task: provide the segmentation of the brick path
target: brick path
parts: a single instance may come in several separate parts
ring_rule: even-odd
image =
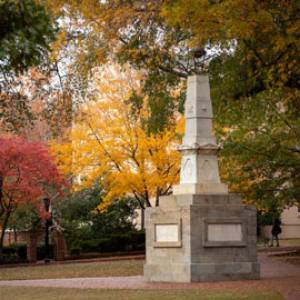
[[[51,287],[85,288],[128,289],[207,289],[222,290],[226,289],[235,290],[262,290],[269,289],[276,290],[282,294],[286,300],[300,300],[300,266],[287,263],[283,261],[279,261],[268,257],[267,253],[259,253],[259,260],[261,264],[261,280],[242,281],[193,283],[145,283],[142,276],[121,277],[85,278],[53,279],[35,280],[24,280],[0,281],[0,286],[28,286]]]

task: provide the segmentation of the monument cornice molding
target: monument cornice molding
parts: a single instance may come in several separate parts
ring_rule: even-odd
[[[196,150],[218,150],[220,147],[218,145],[210,143],[204,143],[198,144],[200,143],[195,143],[191,145],[186,145],[184,144],[177,147],[177,151]]]

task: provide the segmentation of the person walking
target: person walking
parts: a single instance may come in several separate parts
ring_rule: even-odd
[[[271,243],[271,247],[273,247],[273,243],[275,239],[276,241],[276,246],[279,247],[279,241],[278,236],[282,231],[281,226],[281,222],[279,218],[275,218],[273,224],[271,234],[272,234]]]

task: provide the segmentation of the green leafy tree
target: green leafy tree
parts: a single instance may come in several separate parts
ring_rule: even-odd
[[[233,191],[240,192],[249,203],[255,203],[262,215],[276,215],[286,206],[293,205],[299,201],[298,197],[300,189],[299,174],[300,161],[299,142],[300,133],[299,110],[299,89],[295,87],[281,86],[272,88],[268,88],[261,83],[268,80],[264,76],[260,82],[248,76],[253,70],[256,64],[245,63],[240,67],[243,56],[242,49],[236,49],[235,55],[225,55],[212,62],[210,69],[212,81],[212,90],[217,122],[216,128],[219,139],[224,146],[221,152],[222,172],[224,177],[230,184]]]
[[[133,199],[125,199],[112,203],[105,212],[100,212],[95,209],[101,202],[104,193],[101,187],[96,184],[93,188],[84,190],[77,192],[58,202],[56,202],[55,207],[58,213],[57,219],[60,225],[64,230],[67,240],[68,246],[76,245],[77,241],[101,238],[114,233],[125,233],[131,230],[135,230],[133,223],[133,220],[136,215],[136,209],[138,205]]]
[[[17,243],[18,230],[19,231],[27,231],[27,230],[31,231],[38,230],[42,228],[42,221],[35,206],[31,204],[21,204],[21,205],[16,208],[16,209],[11,215],[8,222],[7,228],[8,228],[14,232],[14,242]]]
[[[39,65],[44,58],[44,56],[50,49],[50,44],[54,37],[55,30],[50,16],[44,6],[33,0],[1,0],[0,3],[0,64],[2,72],[8,72],[12,70],[17,72],[21,72],[29,68],[29,67]]]
[[[161,15],[162,1],[157,0],[153,1],[94,1],[88,0],[79,2],[75,1],[68,2],[53,0],[48,0],[48,4],[54,13],[61,17],[62,15],[71,20],[72,28],[66,26],[62,28],[65,33],[60,42],[62,53],[66,46],[77,41],[75,48],[73,69],[78,71],[80,78],[86,78],[92,70],[112,60],[121,64],[130,63],[131,66],[144,72],[144,82],[143,89],[139,94],[142,100],[146,95],[149,99],[149,113],[144,125],[148,127],[149,132],[156,133],[169,125],[170,120],[169,116],[175,111],[182,111],[184,94],[180,88],[185,84],[181,81],[194,71],[198,71],[203,68],[202,58],[195,59],[187,43],[189,35],[188,31],[184,31],[178,26],[169,26]],[[133,104],[133,114],[139,107],[140,102],[138,97],[134,97],[134,92],[131,100]],[[178,93],[172,93],[175,89]]]
[[[9,228],[14,230],[15,231],[22,230],[20,231],[27,230],[36,230],[41,229],[42,225],[41,218],[39,215],[37,208],[34,205],[30,204],[24,204],[17,207],[16,211],[12,214],[9,220],[8,227]]]
[[[32,110],[31,103],[33,100],[38,98],[42,99],[45,93],[45,86],[50,86],[45,68],[48,63],[48,55],[50,51],[50,47],[55,38],[56,32],[56,25],[45,5],[38,1],[32,0],[0,0],[0,126],[2,130],[11,131],[20,133],[20,129],[28,127],[32,125],[31,121],[36,118]],[[37,72],[27,72],[30,68],[44,65],[44,76],[36,76]]]

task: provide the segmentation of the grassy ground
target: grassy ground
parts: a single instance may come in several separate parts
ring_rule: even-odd
[[[287,247],[300,246],[300,239],[290,239],[286,240],[279,240],[280,247]],[[265,244],[266,242],[268,246],[271,242],[270,241],[266,241],[258,240],[257,246],[259,247],[257,248],[266,248],[266,244]],[[274,245],[276,245],[276,243],[274,240]]]
[[[125,260],[123,261],[99,262],[64,264],[31,266],[11,268],[0,268],[0,280],[32,279],[47,279],[62,278],[95,277],[122,276],[127,276],[142,275],[144,260]]]
[[[246,292],[214,291],[181,290],[114,290],[80,289],[50,288],[15,287],[0,287],[0,300],[48,300],[52,299],[61,300],[113,300],[117,299],[128,300],[183,300],[246,300],[284,300],[278,293],[273,291],[255,292]]]
[[[278,241],[280,242],[280,246],[300,246],[300,239],[291,239],[289,240],[282,240]]]

